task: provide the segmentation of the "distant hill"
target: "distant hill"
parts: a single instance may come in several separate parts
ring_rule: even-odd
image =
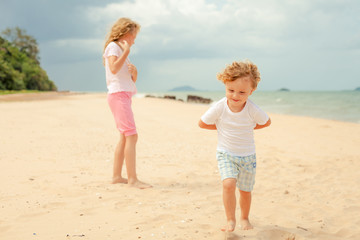
[[[290,90],[286,88],[282,88],[277,91],[290,91]]]
[[[356,91],[360,91],[360,87],[358,87],[354,90]]]
[[[176,87],[168,91],[182,91],[186,92],[191,91],[200,91],[190,86],[178,86],[180,87]]]

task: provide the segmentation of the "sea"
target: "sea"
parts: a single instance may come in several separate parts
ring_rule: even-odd
[[[255,91],[249,98],[268,113],[275,113],[291,115],[304,116],[334,120],[358,123],[360,124],[360,91]],[[137,94],[137,97],[145,97],[146,95],[150,95],[158,97],[163,97],[166,95],[174,96],[179,100],[187,101],[187,95],[194,95],[211,99],[215,102],[219,100],[225,96],[224,91],[214,91],[216,92],[206,91],[176,92],[172,91],[170,92],[157,92],[141,93]]]

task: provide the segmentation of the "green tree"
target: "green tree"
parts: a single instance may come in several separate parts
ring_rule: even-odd
[[[17,90],[28,89],[33,90],[52,91],[57,90],[55,85],[48,77],[46,72],[40,66],[38,60],[34,58],[29,56],[28,52],[22,51],[16,45],[1,37],[0,38],[0,90]]]
[[[24,79],[24,75],[14,69],[12,65],[0,58],[0,64],[1,68],[0,75],[0,90],[20,90],[25,89],[25,85],[23,79]]]
[[[26,53],[27,56],[33,59],[39,63],[40,59],[39,54],[39,50],[38,45],[36,39],[31,36],[26,34],[26,30],[21,29],[18,27],[12,29],[8,28],[3,31],[2,34],[3,37],[10,42],[22,52]]]

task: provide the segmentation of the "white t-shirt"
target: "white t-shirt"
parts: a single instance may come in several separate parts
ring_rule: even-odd
[[[136,86],[132,79],[126,63],[129,63],[129,59],[127,58],[121,69],[115,74],[113,74],[110,70],[108,61],[108,57],[113,56],[121,57],[119,56],[121,56],[123,52],[121,48],[114,42],[110,42],[106,48],[104,52],[103,56],[105,60],[105,64],[106,80],[108,92],[109,94],[122,91],[131,92],[134,94],[136,93]]]
[[[236,113],[232,112],[228,106],[226,96],[224,98],[212,105],[208,110],[201,118],[204,123],[209,125],[216,124],[218,135],[218,143],[217,150],[225,151],[234,156],[248,156],[255,153],[255,144],[253,131],[256,124],[263,125],[268,121],[269,117],[268,115],[249,99],[247,101],[242,111]]]

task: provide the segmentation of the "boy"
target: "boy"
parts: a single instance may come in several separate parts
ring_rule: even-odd
[[[260,129],[270,125],[271,121],[267,114],[263,111],[248,98],[255,90],[260,79],[260,75],[256,65],[247,60],[243,62],[234,62],[225,68],[223,72],[217,75],[217,78],[225,84],[226,92],[226,96],[211,107],[201,118],[198,125],[202,128],[212,130],[217,130],[218,134],[217,159],[223,185],[223,202],[227,219],[227,225],[221,230],[230,232],[234,231],[236,224],[235,212],[236,206],[236,197],[235,192],[237,186],[240,192],[240,201],[241,215],[240,222],[242,229],[247,230],[253,228],[249,221],[249,214],[251,202],[251,192],[255,183],[256,163],[255,146],[253,132],[254,129]]]

